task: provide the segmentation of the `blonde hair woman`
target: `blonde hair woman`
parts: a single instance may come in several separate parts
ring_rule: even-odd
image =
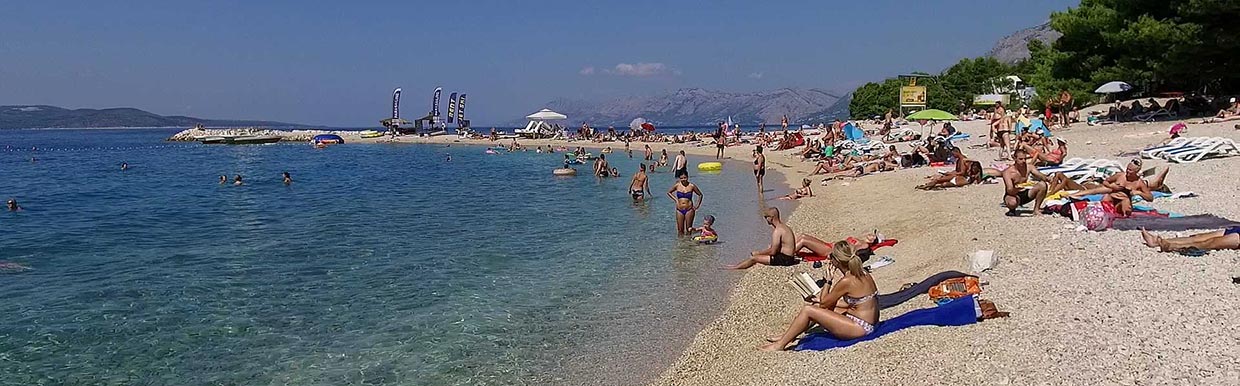
[[[861,258],[856,255],[854,247],[846,241],[838,241],[833,246],[830,256],[831,266],[840,271],[844,275],[838,282],[821,292],[817,304],[807,305],[795,316],[791,324],[781,336],[767,340],[772,342],[759,348],[765,351],[782,351],[798,336],[807,330],[812,322],[819,324],[837,338],[844,340],[860,338],[873,332],[874,326],[879,320],[879,309],[876,297],[877,288],[872,276],[863,269]]]

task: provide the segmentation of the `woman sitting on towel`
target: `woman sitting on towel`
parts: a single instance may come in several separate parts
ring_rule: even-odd
[[[978,184],[982,182],[984,177],[982,165],[978,161],[966,160],[962,163],[967,169],[964,173],[953,171],[932,179],[924,184],[916,187],[918,189],[929,190],[952,187],[960,187],[972,184]]]
[[[841,279],[820,293],[817,304],[807,305],[795,316],[791,324],[781,336],[768,339],[771,343],[759,347],[765,351],[784,351],[794,339],[806,331],[812,322],[817,323],[838,339],[844,340],[860,338],[874,332],[874,325],[879,321],[879,309],[877,299],[877,288],[872,276],[863,270],[861,258],[856,255],[854,247],[845,241],[835,242],[830,255],[831,266],[840,271],[844,275]]]

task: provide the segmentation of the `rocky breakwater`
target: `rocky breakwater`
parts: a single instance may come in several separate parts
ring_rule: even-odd
[[[179,132],[169,137],[167,141],[197,141],[204,137],[217,136],[233,137],[244,136],[280,136],[282,141],[309,142],[314,136],[322,134],[335,134],[347,139],[351,138],[358,138],[358,133],[351,131],[307,130],[279,130],[259,128],[190,128]]]

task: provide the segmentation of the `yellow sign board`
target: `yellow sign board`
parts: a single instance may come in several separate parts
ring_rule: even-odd
[[[926,106],[926,86],[902,86],[900,93],[900,106]]]

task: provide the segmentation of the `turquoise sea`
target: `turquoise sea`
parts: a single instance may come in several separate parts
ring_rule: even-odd
[[[601,180],[592,177],[554,178],[551,173],[563,156],[529,152],[485,155],[482,147],[458,145],[340,145],[318,150],[304,144],[229,146],[163,142],[175,129],[0,131],[0,199],[16,198],[25,210],[0,214],[0,261],[31,267],[31,271],[0,273],[0,384],[271,385],[526,385],[633,384],[655,378],[702,326],[717,317],[738,274],[719,270],[769,241],[748,167],[728,164],[722,174],[691,174],[707,195],[701,214],[715,214],[723,242],[709,247],[675,239],[672,201],[661,194],[673,183],[670,172],[652,174],[653,200],[634,206],[625,189],[637,162],[617,153],[610,157],[625,177]],[[245,186],[218,185],[218,175],[243,175]],[[289,171],[295,181],[290,187],[280,183],[280,172]]]

